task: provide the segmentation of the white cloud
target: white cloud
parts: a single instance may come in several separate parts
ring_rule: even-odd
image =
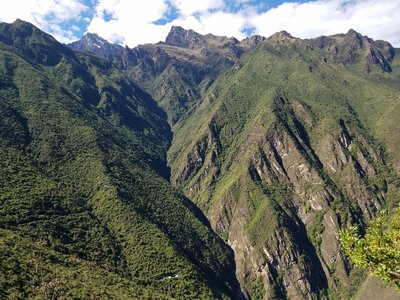
[[[190,16],[196,13],[206,13],[210,10],[223,9],[225,5],[223,0],[172,0],[171,2],[178,10],[183,16]]]
[[[155,25],[154,22],[162,18],[168,9],[167,3],[163,0],[147,0],[139,3],[140,5],[129,0],[99,0],[95,10],[95,15],[90,23],[87,31],[96,33],[113,42],[119,42],[131,46],[135,46],[140,43],[156,42],[164,39],[169,29],[161,25]]]
[[[257,33],[267,36],[281,30],[285,30],[298,37],[307,38],[323,35],[328,35],[337,33],[346,32],[351,28],[363,34],[375,39],[382,39],[387,40],[398,46],[400,45],[400,1],[380,0],[355,0],[351,1],[329,0],[320,0],[301,4],[297,3],[286,3],[268,11],[253,17],[250,21],[256,29]]]
[[[223,0],[207,0],[203,1],[193,0],[148,0],[138,7],[134,6],[130,0],[100,0],[97,5],[95,15],[88,27],[88,32],[94,32],[113,42],[120,42],[131,47],[145,43],[156,42],[164,40],[172,25],[179,25],[187,29],[192,29],[202,34],[213,33],[217,35],[221,35],[234,36],[238,38],[243,38],[242,28],[245,26],[246,22],[245,10],[235,13],[227,12],[224,8],[224,4]],[[166,14],[170,12],[173,7],[178,13],[177,18],[161,25],[155,22],[165,18]]]
[[[165,38],[172,25],[179,25],[187,29],[192,29],[202,34],[211,33],[218,35],[234,36],[240,39],[244,37],[246,28],[254,28],[253,33],[268,36],[280,30],[285,30],[296,36],[303,38],[346,32],[351,28],[375,39],[386,39],[395,46],[400,47],[400,0],[316,0],[303,3],[289,2],[282,4],[275,8],[268,10],[268,2],[251,0],[146,0],[141,2],[129,0],[13,0],[3,4],[0,13],[0,21],[12,22],[17,18],[31,22],[40,28],[52,34],[62,42],[67,42],[74,38],[79,38],[76,25],[87,26],[87,31],[96,33],[112,42],[117,42],[133,47],[139,44],[157,42]],[[175,20],[167,19],[175,13]],[[83,3],[91,3],[90,8]],[[87,13],[94,12],[92,16]]]
[[[211,33],[218,35],[234,36],[240,39],[244,37],[244,28],[254,27],[254,33],[268,36],[278,31],[285,30],[298,37],[307,38],[344,32],[352,28],[375,39],[386,39],[396,46],[400,46],[400,1],[380,0],[320,0],[303,3],[290,2],[284,3],[275,8],[262,12],[258,11],[259,7],[248,0],[236,0],[232,2],[220,0],[147,0],[137,7],[127,0],[100,0],[96,9],[97,15],[92,21],[89,27],[89,31],[93,31],[112,41],[123,40],[124,44],[133,47],[140,43],[155,42],[165,39],[171,25],[179,25],[185,28],[194,30],[202,34]],[[179,15],[167,24],[155,25],[154,22],[165,17],[173,6]],[[231,12],[228,8],[242,3],[246,5],[240,7],[239,11]],[[106,13],[113,19],[105,21]]]
[[[67,30],[63,29],[63,24],[72,20],[78,20],[81,14],[89,8],[83,4],[81,0],[13,0],[6,3],[2,3],[0,13],[0,21],[9,23],[14,21],[18,18],[30,22],[39,27],[39,28],[52,34],[59,40],[63,42],[67,42],[74,38],[74,34],[72,29]]]
[[[216,11],[216,12],[203,15],[199,17],[199,27],[194,29],[203,34],[212,33],[216,35],[226,36],[231,37],[235,37],[241,39],[245,37],[241,29],[245,26],[246,20],[245,16],[239,13],[235,14],[222,11]]]

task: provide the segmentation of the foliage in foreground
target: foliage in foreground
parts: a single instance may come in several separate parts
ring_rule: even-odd
[[[386,282],[394,286],[400,292],[400,209],[398,208],[392,216],[387,211],[383,211],[379,217],[372,221],[364,237],[361,237],[358,232],[358,228],[355,226],[342,230],[341,235],[341,240],[343,248],[346,254],[356,266],[369,269],[373,274],[381,277]]]

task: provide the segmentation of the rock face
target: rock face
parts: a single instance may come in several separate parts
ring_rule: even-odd
[[[388,42],[382,41],[375,41],[351,29],[345,34],[341,34],[330,36],[324,36],[309,40],[311,45],[327,51],[335,62],[339,62],[345,64],[349,64],[354,63],[357,59],[361,59],[365,63],[366,71],[370,71],[374,65],[378,66],[384,71],[391,72],[391,66],[390,64],[394,56],[394,49]]]
[[[147,90],[167,113],[171,124],[173,125],[200,100],[204,93],[221,73],[233,66],[242,55],[255,48],[260,43],[266,39],[258,35],[240,42],[234,38],[221,37],[210,34],[202,35],[191,30],[186,30],[178,26],[173,26],[165,41],[157,44],[151,44],[141,45],[132,49],[111,44],[93,34],[87,34],[81,40],[69,45],[72,49],[83,52],[92,52],[102,57],[108,58],[143,88]]]
[[[96,34],[91,33],[87,33],[79,40],[68,45],[73,50],[81,52],[90,52],[102,57],[106,58],[112,55],[120,55],[123,51],[123,47],[119,45],[110,43]]]
[[[341,227],[354,218],[369,220],[375,215],[383,200],[380,194],[366,182],[367,170],[375,176],[374,164],[384,164],[378,159],[377,151],[362,143],[366,140],[361,135],[349,144],[345,131],[336,136],[328,135],[316,145],[314,149],[307,146],[307,142],[300,134],[288,131],[282,123],[270,129],[266,136],[259,141],[258,149],[254,149],[253,155],[247,162],[248,172],[242,174],[218,196],[211,195],[211,204],[206,210],[213,228],[227,238],[228,243],[235,251],[238,276],[244,286],[261,277],[268,298],[286,296],[292,299],[311,299],[317,297],[322,290],[340,285],[347,286],[350,267],[341,250],[338,233]],[[190,182],[186,188],[191,199],[198,199],[208,189],[215,189],[224,174],[218,167],[218,142],[212,141],[211,134],[196,144],[181,172],[177,173],[177,182]],[[370,157],[376,158],[369,161],[365,160],[363,151]],[[355,148],[359,148],[354,156],[349,152]],[[193,180],[189,180],[195,173],[200,174]],[[361,212],[354,211],[354,207],[360,208]],[[307,151],[315,154],[309,158]]]
[[[165,44],[184,48],[192,47],[192,48],[197,46],[195,45],[203,44],[206,42],[205,38],[200,34],[190,29],[186,30],[179,26],[172,26],[172,27],[169,33],[166,38],[165,43]]]
[[[384,284],[381,279],[375,276],[369,275],[366,280],[357,294],[355,298],[357,300],[372,300],[376,299],[387,300],[400,300],[400,296],[396,289],[390,286]]]
[[[353,78],[357,85],[338,79],[348,77],[349,67],[326,62],[328,51],[316,52],[307,41],[296,39],[284,32],[275,35],[238,62],[239,68],[233,68],[222,76],[204,96],[196,111],[182,127],[177,127],[169,154],[173,182],[184,189],[187,195],[205,211],[214,229],[225,239],[235,252],[238,279],[251,297],[270,299],[280,298],[301,299],[322,299],[327,291],[335,291],[338,298],[347,298],[356,273],[343,254],[339,239],[339,229],[354,223],[363,225],[374,217],[397,189],[387,153],[375,142],[372,134],[396,126],[374,121],[371,114],[365,112],[365,99],[370,97],[365,89],[371,82],[363,78]],[[373,100],[375,105],[383,105],[386,113],[393,109],[387,106],[391,99],[384,95],[385,86],[376,80],[373,87],[382,94]],[[378,135],[380,139],[387,141],[398,137]],[[375,61],[375,66],[382,67],[379,61]],[[349,59],[347,65],[354,67]],[[362,281],[362,274],[357,279]]]
[[[171,182],[179,188],[205,212],[213,229],[228,243],[235,252],[236,274],[246,296],[252,299],[320,299],[332,295],[337,298],[354,297],[356,282],[362,282],[365,274],[354,269],[344,256],[339,241],[339,229],[352,224],[359,224],[361,228],[376,215],[380,208],[398,200],[395,192],[398,187],[397,175],[393,168],[399,159],[400,138],[389,133],[398,131],[397,117],[400,113],[398,85],[386,84],[380,75],[383,71],[390,82],[398,82],[398,78],[389,74],[395,69],[396,50],[387,42],[375,41],[352,30],[347,33],[307,40],[298,39],[283,31],[267,38],[256,36],[239,41],[233,38],[204,35],[174,26],[164,42],[139,46],[133,49],[126,48],[108,58],[125,74],[149,92],[167,114],[174,133],[167,161],[171,169]]]
[[[266,38],[262,36],[258,35],[253,35],[253,36],[243,39],[240,43],[242,46],[248,49],[252,49],[256,48],[259,44],[266,41]]]

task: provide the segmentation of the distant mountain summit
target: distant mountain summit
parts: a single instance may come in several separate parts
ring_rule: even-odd
[[[165,43],[166,44],[179,47],[184,47],[184,48],[198,44],[201,44],[206,42],[204,36],[190,29],[189,30],[185,30],[185,29],[179,26],[172,26],[170,31],[166,38]]]
[[[234,65],[241,56],[255,48],[259,43],[266,41],[264,37],[256,36],[245,39],[241,42],[232,37],[218,36],[211,34],[202,35],[192,30],[187,30],[179,26],[172,26],[164,42],[153,44],[140,45],[132,49],[118,45],[113,45],[96,35],[87,34],[80,40],[68,45],[71,49],[82,52],[91,52],[104,58],[108,58],[119,68],[127,71],[127,74],[151,94],[158,102],[161,107],[167,112],[171,124],[175,124],[184,113],[190,109],[213,82],[217,76]]]
[[[381,40],[375,41],[372,39],[362,35],[351,28],[346,34],[338,34],[330,36],[323,36],[308,40],[313,47],[319,48],[327,52],[333,60],[334,62],[346,64],[350,64],[356,62],[356,60],[362,60],[366,64],[367,70],[370,70],[373,65],[379,66],[383,71],[390,72],[392,71],[390,64],[395,54],[394,49],[390,43]]]
[[[120,56],[124,61],[128,55],[136,61],[140,60],[145,56],[143,49],[158,48],[162,49],[168,47],[167,53],[188,52],[192,49],[198,49],[194,52],[189,52],[193,59],[203,57],[201,60],[204,61],[204,57],[208,58],[215,58],[214,54],[218,54],[220,58],[227,58],[231,60],[235,60],[243,54],[257,47],[260,43],[265,42],[277,45],[290,44],[296,41],[307,44],[314,48],[318,48],[327,53],[329,58],[335,63],[351,64],[359,60],[363,61],[367,72],[369,72],[373,66],[377,66],[386,72],[391,72],[391,62],[395,54],[395,50],[391,44],[385,41],[379,40],[374,40],[351,29],[345,34],[339,34],[328,36],[322,36],[315,38],[302,40],[294,37],[286,31],[277,32],[268,38],[258,35],[251,36],[240,41],[233,37],[230,38],[211,34],[202,35],[190,29],[186,30],[180,26],[172,26],[164,42],[142,45],[133,48],[131,52],[129,48],[125,48],[120,45],[110,43],[106,40],[96,34],[90,33],[85,34],[81,39],[68,45],[72,50],[83,52],[91,52],[101,57]],[[159,51],[152,51],[152,55],[162,53]],[[121,64],[125,66],[130,63],[126,61]],[[180,50],[175,52],[173,47]],[[124,49],[131,53],[128,54]]]
[[[175,25],[162,43],[140,45],[132,49],[113,44],[94,34],[89,34],[67,47],[29,23],[18,20],[12,24],[0,24],[0,299],[53,298],[167,299],[369,299],[362,295],[373,289],[377,295],[384,295],[383,289],[368,283],[363,270],[355,269],[343,253],[338,233],[351,225],[359,225],[361,230],[385,208],[389,211],[400,202],[400,126],[400,51],[384,41],[375,41],[354,31],[311,39],[299,39],[282,30],[269,37],[253,36],[240,41],[233,37],[202,34]],[[380,300],[398,298],[381,296]]]
[[[352,30],[347,33],[304,40],[294,37],[285,31],[278,32],[268,38],[258,35],[251,36],[240,41],[233,37],[219,36],[208,34],[203,35],[190,29],[185,29],[179,26],[172,26],[164,42],[153,44],[140,45],[132,49],[111,43],[95,34],[87,34],[80,40],[68,45],[71,49],[82,52],[90,52],[105,58],[109,58],[120,70],[126,70],[129,76],[156,99],[160,106],[167,112],[169,121],[172,125],[178,122],[182,115],[192,108],[221,73],[236,64],[242,56],[250,52],[265,42],[273,47],[310,47],[323,52],[327,60],[335,64],[339,63],[347,65],[358,62],[365,71],[370,72],[373,68],[387,72],[391,72],[391,63],[394,53],[393,47],[387,42],[381,41],[375,41]],[[236,66],[240,68],[240,63]]]
[[[219,36],[210,33],[205,35],[200,34],[192,30],[191,29],[187,30],[179,26],[172,26],[170,31],[166,38],[165,42],[158,43],[164,45],[168,45],[177,47],[182,48],[195,48],[199,49],[206,48],[225,49],[230,52],[236,56],[240,56],[242,54],[258,45],[261,42],[265,40],[265,38],[258,35],[253,36],[240,41],[233,37]]]
[[[54,65],[58,63],[63,55],[74,55],[72,51],[60,43],[50,35],[44,32],[27,22],[18,19],[12,23],[0,23],[0,42],[12,48],[20,54],[33,63],[38,63],[46,65]]]
[[[284,30],[271,35],[268,39],[267,39],[269,43],[274,44],[280,44],[291,43],[295,41],[296,39],[291,34]]]
[[[68,45],[72,49],[76,51],[85,52],[91,52],[101,57],[107,57],[113,54],[117,53],[121,54],[124,48],[120,45],[111,43],[94,33],[86,33],[81,39]]]
[[[240,42],[242,46],[243,46],[248,49],[253,49],[258,46],[258,45],[266,40],[267,39],[263,36],[259,35],[254,35],[244,39]]]

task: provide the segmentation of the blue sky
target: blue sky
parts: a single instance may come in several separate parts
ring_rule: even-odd
[[[270,9],[275,8],[284,3],[290,2],[303,3],[311,0],[274,0],[266,1],[258,0],[238,1],[233,0],[231,1],[224,1],[226,5],[224,9],[229,12],[236,13],[247,6],[251,6],[259,12],[264,12]],[[87,18],[91,19],[95,12],[96,5],[94,4],[98,1],[88,0],[81,1],[84,5],[88,7],[88,10],[82,13],[82,20],[74,20],[70,23],[72,23],[81,29],[75,33],[79,36],[82,35],[87,31],[87,23],[83,21],[83,18]],[[171,1],[168,2],[172,4],[170,7],[170,10],[161,18],[153,22],[162,25],[166,24],[173,21],[179,17],[179,11],[178,7],[174,6]],[[109,15],[107,19],[109,20],[113,18]],[[70,25],[67,23],[63,26],[67,27]],[[196,0],[201,1],[203,0]]]
[[[54,36],[59,40],[66,43],[78,39],[86,32],[94,32],[112,42],[133,47],[140,44],[164,40],[172,25],[179,25],[187,29],[192,29],[202,34],[211,33],[218,35],[233,36],[240,39],[252,34],[268,36],[280,30],[286,30],[294,36],[305,38],[346,32],[351,28],[375,39],[385,39],[400,48],[400,0],[294,0],[290,1],[278,0],[149,0],[142,1],[133,0],[0,0],[4,2],[0,11],[0,21],[11,22],[18,18],[31,22]]]

